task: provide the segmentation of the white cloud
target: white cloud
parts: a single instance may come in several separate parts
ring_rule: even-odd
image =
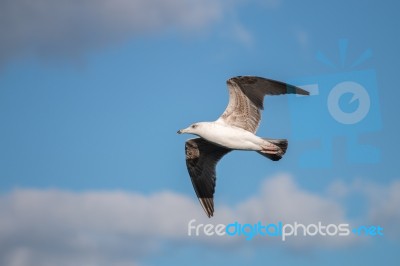
[[[342,208],[339,204],[328,198],[300,189],[289,175],[280,175],[276,177],[265,181],[261,188],[261,193],[254,198],[242,203],[239,207],[246,213],[246,217],[251,217],[251,215],[256,215],[261,212],[266,216],[257,218],[268,218],[274,220],[280,219],[284,222],[293,222],[295,221],[307,223],[320,221],[329,222],[336,222],[345,220],[344,212]],[[258,217],[252,217],[253,220]]]
[[[264,183],[261,187],[261,193],[253,198],[241,203],[238,207],[238,212],[242,219],[246,219],[248,223],[253,223],[256,221],[268,221],[275,222],[279,221],[292,224],[296,222],[307,225],[322,222],[323,225],[347,223],[351,223],[345,215],[344,207],[327,195],[319,195],[302,189],[298,187],[291,176],[287,175],[280,175],[270,179],[266,179]],[[358,241],[353,237],[317,237],[298,237],[290,239],[286,244],[292,248],[312,248],[317,246],[322,247],[343,247],[351,245]]]
[[[370,190],[369,192],[371,196],[372,204],[371,213],[370,211],[371,220],[376,221],[379,223],[387,224],[391,223],[397,230],[397,234],[400,234],[400,229],[398,225],[400,220],[400,181],[394,181],[391,185],[387,187],[383,187],[377,190]]]
[[[186,34],[201,31],[220,21],[227,18],[228,22],[227,31],[231,33],[235,39],[246,46],[253,46],[255,38],[249,29],[245,28],[237,18],[229,19],[233,10],[239,9],[243,5],[256,4],[265,9],[275,9],[281,6],[282,0],[253,1],[231,0],[83,0],[79,1],[63,0],[6,0],[0,2],[0,65],[14,58],[33,55],[43,58],[66,58],[79,61],[80,57],[87,52],[128,41],[133,38],[172,30]]]
[[[147,195],[130,192],[114,191],[72,192],[57,190],[45,190],[29,189],[17,190],[0,196],[0,265],[7,265],[134,265],[149,256],[165,248],[162,243],[186,243],[206,245],[216,248],[228,245],[246,246],[282,243],[277,238],[258,238],[249,242],[240,237],[187,237],[187,224],[192,219],[196,219],[196,224],[200,223],[227,224],[236,221],[241,223],[274,222],[282,221],[288,223],[296,221],[306,224],[320,222],[329,223],[351,223],[345,215],[344,206],[328,194],[315,194],[300,188],[289,175],[279,175],[265,180],[258,194],[233,207],[217,205],[214,219],[208,219],[195,198],[168,192],[163,192]],[[369,218],[385,226],[396,226],[400,221],[399,207],[400,183],[396,182],[387,187],[381,187],[371,184],[364,191],[372,203]],[[346,247],[357,243],[353,237],[331,238],[310,237],[289,239],[283,246],[292,249],[322,247]],[[357,186],[349,185],[351,191],[355,191]]]
[[[178,239],[184,237],[186,222],[179,213],[183,211],[188,215],[193,214],[197,206],[194,202],[185,197],[167,192],[146,196],[134,193],[116,192],[95,192],[75,193],[56,190],[17,190],[12,193],[1,197],[0,204],[0,211],[2,215],[0,219],[0,265],[133,265],[135,260],[149,254],[157,249],[157,239]]]
[[[202,28],[220,19],[222,15],[222,1],[204,0],[85,0],[81,1],[59,0],[6,0],[0,2],[0,62],[13,57],[28,54],[38,54],[43,56],[60,55],[65,57],[78,55],[89,49],[96,48],[128,39],[147,32],[161,31],[172,28],[188,32]]]
[[[367,198],[369,207],[368,212],[368,220],[374,225],[379,225],[383,227],[387,237],[396,239],[400,238],[400,226],[399,228],[400,220],[400,180],[394,181],[387,186],[374,184],[374,183],[358,180],[352,184],[354,192],[362,194]]]

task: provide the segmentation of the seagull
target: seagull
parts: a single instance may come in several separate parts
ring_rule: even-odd
[[[255,151],[273,161],[279,161],[285,153],[289,142],[285,139],[279,139],[261,138],[255,134],[261,121],[261,110],[263,110],[263,100],[265,95],[297,94],[304,95],[309,95],[309,92],[300,88],[282,82],[255,76],[237,76],[227,80],[227,85],[229,93],[229,103],[223,114],[216,121],[210,122],[197,122],[184,129],[180,130],[176,133],[181,134],[187,133],[197,135],[198,138],[188,139],[185,144],[186,164],[195,191],[201,205],[209,218],[213,216],[214,212],[214,196],[216,181],[216,166],[219,160],[225,155],[233,150],[240,150]]]

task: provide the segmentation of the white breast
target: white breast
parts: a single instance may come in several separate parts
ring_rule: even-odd
[[[209,141],[222,146],[233,149],[246,150],[261,150],[262,139],[250,132],[240,128],[226,125],[219,123],[214,122],[208,124],[206,130],[202,130],[200,136]]]

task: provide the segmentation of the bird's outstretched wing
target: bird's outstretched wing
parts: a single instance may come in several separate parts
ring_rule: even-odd
[[[309,92],[295,86],[269,79],[253,76],[238,76],[227,80],[227,84],[229,91],[229,102],[227,108],[218,120],[230,125],[242,128],[253,133],[257,131],[261,118],[260,110],[263,110],[263,100],[265,95],[296,94],[309,95]]]
[[[194,189],[199,200],[208,217],[213,216],[214,210],[214,204],[213,197],[215,189],[216,177],[216,172],[215,170],[217,162],[226,154],[231,151],[231,150],[211,143],[201,138],[195,138],[187,140],[185,145],[186,163],[188,170]]]

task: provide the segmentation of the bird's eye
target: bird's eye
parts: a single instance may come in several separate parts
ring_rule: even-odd
[[[197,124],[196,126],[195,124],[191,126],[193,129],[197,127]]]

